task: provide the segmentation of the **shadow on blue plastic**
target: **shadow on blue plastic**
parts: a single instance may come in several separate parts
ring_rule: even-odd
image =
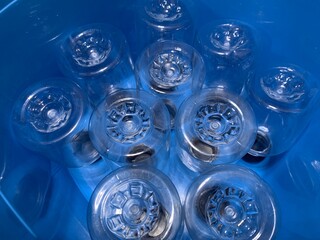
[[[1,148],[2,155],[0,159],[0,170],[1,174],[0,179],[0,209],[1,215],[11,223],[6,225],[0,224],[0,236],[4,236],[5,239],[10,238],[21,238],[26,234],[35,238],[37,235],[34,228],[34,224],[41,219],[41,215],[46,212],[47,208],[46,204],[50,197],[51,171],[51,167],[49,162],[24,150],[18,146],[5,143]],[[9,151],[12,146],[15,152]]]

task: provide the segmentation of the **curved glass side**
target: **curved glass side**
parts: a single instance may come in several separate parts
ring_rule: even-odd
[[[191,185],[188,191],[184,208],[186,223],[190,236],[194,239],[273,239],[275,233],[278,220],[278,214],[272,193],[268,186],[253,172],[248,169],[234,165],[220,165],[215,167],[210,171],[203,174],[196,179]]]
[[[181,234],[182,228],[182,224],[181,203],[177,192],[174,186],[166,176],[158,170],[149,168],[125,168],[121,168],[113,172],[104,179],[100,183],[92,196],[88,213],[88,225],[92,239],[138,239],[143,238],[166,239],[175,239]]]

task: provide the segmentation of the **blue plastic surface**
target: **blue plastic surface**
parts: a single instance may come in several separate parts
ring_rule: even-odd
[[[142,6],[142,1],[122,0],[97,0],[93,1],[77,0],[64,1],[60,0],[17,0],[11,1],[7,0],[0,3],[0,28],[1,32],[0,45],[1,53],[0,66],[0,134],[3,143],[0,149],[0,212],[5,209],[5,214],[0,214],[0,239],[90,239],[86,224],[87,205],[89,197],[102,176],[108,173],[109,169],[104,173],[94,169],[88,171],[98,172],[98,177],[83,182],[88,172],[82,169],[66,171],[59,166],[53,166],[45,159],[41,158],[19,146],[9,130],[11,126],[10,120],[11,110],[16,99],[23,90],[31,84],[43,79],[62,76],[57,63],[56,49],[63,33],[85,24],[105,22],[116,26],[124,32],[128,40],[130,49],[135,49],[134,36],[135,10]],[[268,51],[262,51],[257,60],[257,68],[263,68],[267,65],[276,65],[280,63],[290,63],[295,64],[309,71],[320,81],[320,23],[319,19],[320,1],[260,0],[185,0],[184,2],[193,18],[195,30],[199,29],[203,24],[214,20],[233,19],[246,22],[260,31],[263,36],[261,40]],[[320,112],[318,103],[311,118],[311,122],[303,135],[287,153],[271,158],[266,162],[250,163],[239,160],[237,164],[244,165],[255,171],[269,184],[275,195],[280,216],[276,239],[320,239],[320,156],[319,145],[320,126],[319,122]],[[48,201],[44,207],[47,211],[40,214],[34,224],[27,223],[17,212],[17,207],[12,205],[8,197],[14,190],[6,185],[6,174],[11,173],[30,161],[49,172],[51,190],[47,194]],[[163,168],[177,186],[182,202],[188,185],[196,175],[185,169],[177,168],[184,173],[183,178],[179,179],[173,173],[177,167],[174,163],[177,157],[172,154],[169,164]],[[29,207],[23,206],[23,211],[27,211]],[[5,168],[7,162],[11,168]],[[44,176],[39,182],[44,183]],[[39,222],[39,217],[45,220]],[[21,172],[15,176],[20,177]]]

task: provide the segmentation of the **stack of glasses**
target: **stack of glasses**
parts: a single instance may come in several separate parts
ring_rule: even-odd
[[[290,64],[281,64],[263,69],[258,60],[263,58],[261,32],[246,23],[228,19],[213,22],[205,25],[200,29],[194,29],[191,17],[184,5],[178,1],[149,1],[138,11],[135,25],[135,47],[132,56],[125,35],[117,28],[105,23],[86,25],[61,35],[57,49],[57,60],[65,77],[42,80],[26,89],[16,102],[12,115],[12,129],[22,145],[45,156],[66,168],[84,196],[89,202],[87,221],[90,237],[96,239],[268,239],[275,237],[279,216],[273,191],[251,168],[268,164],[271,158],[289,150],[306,128],[311,118],[312,110],[319,101],[319,85],[312,75],[300,67]]]

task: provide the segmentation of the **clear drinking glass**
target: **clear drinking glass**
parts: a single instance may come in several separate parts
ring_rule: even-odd
[[[144,0],[142,3],[137,5],[136,30],[135,28],[134,45],[135,55],[139,55],[147,46],[158,40],[175,40],[185,42],[191,44],[193,41],[194,36],[193,21],[189,12],[185,5],[179,0]]]
[[[188,191],[184,208],[186,224],[190,235],[192,239],[235,239],[239,240],[258,239],[272,239],[275,234],[278,216],[273,195],[267,184],[263,182],[261,178],[253,172],[245,168],[234,165],[217,165],[210,171],[200,175],[191,185]]]
[[[177,149],[179,149],[179,147],[177,143],[177,141],[175,141],[176,133],[175,131],[171,131],[170,151],[170,157],[167,162],[162,162],[162,165],[158,166],[157,166],[164,174],[168,176],[175,186],[179,194],[180,199],[182,203],[185,201],[185,197],[189,186],[191,184],[195,177],[202,173],[190,171],[190,169],[181,161],[180,161]]]
[[[288,150],[302,133],[304,132],[310,120],[310,115],[314,112],[316,105],[319,101],[319,85],[316,79],[309,73],[297,66],[291,65],[281,65],[283,66],[274,67],[267,70],[259,76],[246,82],[246,90],[248,97],[256,116],[258,127],[257,135],[255,142],[250,151],[249,154],[253,156],[260,157],[272,156],[280,154]]]
[[[124,90],[115,92],[107,97],[98,107],[94,112],[91,118],[89,128],[90,136],[94,145],[104,159],[113,161],[120,165],[129,164],[159,164],[168,160],[169,152],[170,126],[169,113],[161,100],[146,92],[133,90]]]
[[[89,119],[92,111],[79,86],[68,79],[62,78],[56,78],[38,82],[28,87],[20,96],[16,102],[13,109],[12,120],[13,132],[22,145],[34,151],[41,152],[52,160],[60,163],[68,167],[76,167],[90,164],[100,158],[100,156],[93,146],[89,137],[88,130]]]
[[[120,30],[110,25],[104,24],[91,24],[79,28],[67,34],[61,42],[60,47],[60,63],[62,71],[68,76],[72,77],[78,80],[79,85],[85,87],[91,103],[95,106],[108,94],[118,89],[135,88],[136,84],[133,72],[133,67],[126,38]]]
[[[205,69],[203,60],[199,53],[192,47],[182,42],[172,41],[159,41],[150,45],[140,56],[135,65],[135,72],[138,83],[138,87],[155,95],[163,99],[168,109],[171,116],[171,125],[173,126],[175,115],[183,100],[193,93],[199,91],[202,87],[205,75]]]
[[[246,154],[250,149],[255,140],[256,132],[256,125],[254,113],[248,103],[239,96],[228,93],[225,89],[215,88],[208,88],[197,94],[191,96],[182,104],[177,115],[175,126],[176,132],[177,149],[180,159],[189,169],[200,172],[206,170],[216,164],[231,162],[237,160]]]
[[[175,187],[165,175],[156,169],[138,168],[130,168],[126,167],[117,170],[109,175],[99,184],[91,198],[88,213],[88,225],[91,236],[93,240],[106,239],[177,239],[182,230],[182,216],[180,199]]]
[[[204,84],[205,87],[222,87],[227,89],[227,91],[233,92],[238,94],[242,91],[244,84],[247,79],[252,77],[254,69],[255,57],[257,49],[257,45],[256,34],[253,28],[245,23],[235,20],[226,20],[222,21],[217,21],[204,25],[196,34],[195,46],[203,57],[206,64],[206,68],[207,72]]]

